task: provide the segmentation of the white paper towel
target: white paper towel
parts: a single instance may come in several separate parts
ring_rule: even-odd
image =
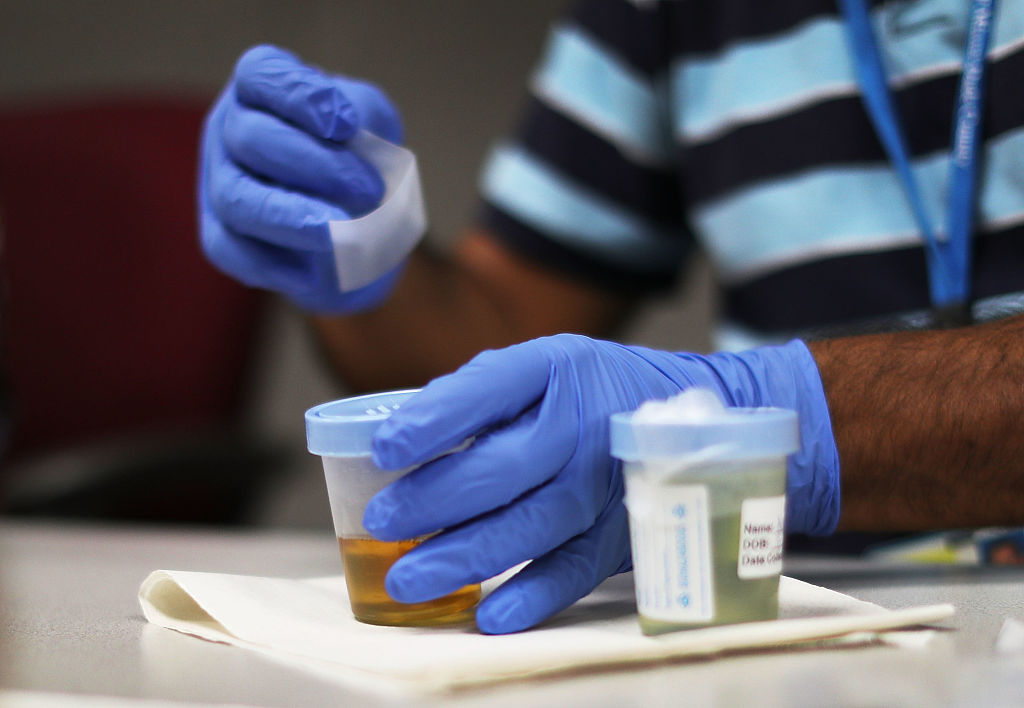
[[[505,636],[483,636],[471,628],[405,628],[365,625],[352,619],[343,577],[298,580],[179,571],[158,570],[147,576],[138,594],[145,617],[154,624],[207,639],[246,648],[344,682],[385,691],[437,692],[500,681],[550,675],[598,666],[614,667],[707,656],[731,651],[781,647],[823,640],[868,642],[881,640],[880,632],[942,620],[954,614],[951,605],[938,605],[893,611],[784,576],[780,583],[780,620],[691,630],[652,637],[642,636],[637,623],[630,575],[616,576],[572,607],[531,631]]]

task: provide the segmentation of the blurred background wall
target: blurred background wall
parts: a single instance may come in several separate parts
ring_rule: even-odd
[[[524,81],[539,54],[545,32],[564,4],[559,0],[522,0],[518,2],[481,2],[477,0],[111,0],[0,0],[0,106],[8,109],[101,96],[178,95],[210,103],[223,84],[239,54],[253,44],[267,42],[286,47],[327,70],[370,79],[384,87],[404,115],[408,144],[418,153],[434,240],[445,247],[473,213],[476,175],[489,145],[512,125],[523,96]],[[302,412],[310,405],[345,394],[324,368],[307,336],[301,316],[275,299],[257,337],[254,371],[245,394],[245,429],[252,435],[277,441],[291,453],[275,474],[254,518],[259,523],[301,526],[330,525],[318,461],[305,453]],[[708,324],[713,306],[706,267],[697,262],[691,276],[670,301],[652,306],[628,333],[627,340],[665,348],[706,350]],[[52,459],[37,469],[54,469]]]

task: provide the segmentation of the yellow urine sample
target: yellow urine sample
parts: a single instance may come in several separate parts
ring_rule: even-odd
[[[480,584],[468,585],[446,596],[420,603],[400,603],[391,598],[385,590],[385,576],[396,560],[420,544],[420,540],[387,542],[364,538],[338,538],[352,610],[356,620],[369,624],[399,626],[433,626],[472,623],[474,615],[474,609],[481,597]]]

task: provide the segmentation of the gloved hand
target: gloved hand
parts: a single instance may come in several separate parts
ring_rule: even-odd
[[[271,46],[258,46],[245,53],[236,64],[234,75],[206,119],[202,136],[198,199],[202,248],[210,261],[221,270],[248,285],[280,292],[305,309],[326,312],[344,312],[368,308],[386,297],[398,276],[398,268],[359,290],[340,292],[328,226],[328,221],[349,219],[373,210],[384,195],[384,184],[376,169],[345,146],[361,126],[387,141],[401,143],[402,130],[397,112],[380,90],[366,83],[329,75],[302,63],[292,54]]]
[[[620,464],[609,453],[609,415],[634,409],[647,399],[664,399],[692,386],[711,388],[730,406],[774,406],[798,411],[803,448],[790,459],[786,523],[788,531],[827,534],[835,528],[839,509],[838,459],[822,385],[815,362],[803,342],[707,356],[671,353],[560,334],[481,354],[454,373],[435,380],[401,406],[378,430],[373,443],[374,461],[384,469],[398,469],[424,462],[476,435],[470,448],[430,461],[381,491],[369,502],[364,517],[365,528],[382,541],[404,539],[446,529],[397,561],[386,577],[386,590],[402,602],[425,601],[494,576],[526,560],[536,559],[482,602],[475,617],[482,632],[503,633],[525,629],[574,603],[608,576],[632,567]]]

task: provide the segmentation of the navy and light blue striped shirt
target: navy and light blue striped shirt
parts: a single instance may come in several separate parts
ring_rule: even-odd
[[[513,138],[495,148],[482,177],[486,224],[510,247],[594,284],[642,294],[672,287],[695,246],[706,251],[722,289],[723,317],[718,344],[727,349],[824,332],[855,331],[877,322],[926,323],[929,304],[925,260],[919,228],[863,106],[845,31],[835,0],[636,0],[583,0],[552,31],[546,53],[531,81],[529,105]],[[1024,242],[1024,0],[1005,0],[998,5],[989,53],[989,97],[985,106],[973,278],[976,315],[983,319],[1024,308]],[[934,223],[943,224],[953,110],[960,77],[969,3],[958,0],[905,0],[872,4],[873,20],[923,196]]]

